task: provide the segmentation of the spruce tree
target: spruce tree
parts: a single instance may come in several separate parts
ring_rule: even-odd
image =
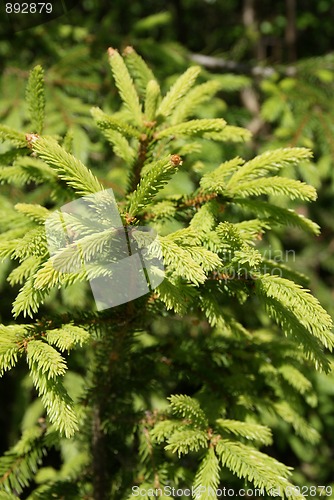
[[[316,407],[316,396],[309,376],[316,370],[328,373],[331,366],[324,349],[333,349],[332,320],[305,286],[305,277],[266,255],[266,235],[277,226],[291,226],[316,235],[320,227],[295,210],[274,202],[276,196],[292,200],[315,201],[317,191],[309,184],[279,175],[282,168],[310,160],[312,153],[306,148],[282,148],[266,152],[247,161],[237,156],[217,165],[203,157],[200,162],[192,159],[209,144],[248,139],[248,131],[228,124],[221,118],[196,118],[196,107],[209,101],[219,90],[218,82],[195,84],[201,68],[192,65],[163,96],[153,72],[132,48],[127,48],[122,56],[110,47],[107,58],[122,102],[119,111],[111,113],[94,106],[91,113],[97,128],[119,159],[123,172],[119,190],[113,185],[121,220],[127,234],[146,225],[158,234],[152,252],[164,261],[164,280],[148,293],[126,303],[96,312],[87,283],[106,275],[106,268],[97,258],[119,241],[107,210],[99,210],[97,220],[85,221],[75,214],[65,213],[64,220],[73,237],[51,253],[47,231],[52,217],[64,204],[83,198],[90,200],[110,188],[71,151],[71,131],[63,137],[45,135],[44,74],[39,65],[30,74],[26,96],[31,121],[24,132],[1,125],[0,138],[12,147],[1,155],[0,180],[22,189],[20,203],[2,197],[0,256],[15,263],[7,279],[12,286],[21,286],[13,304],[13,323],[0,326],[0,361],[2,373],[26,362],[29,376],[24,383],[32,395],[25,405],[21,437],[0,460],[0,498],[17,498],[30,488],[29,499],[72,498],[112,499],[145,498],[170,498],[168,488],[193,488],[193,499],[217,498],[216,491],[224,485],[234,488],[258,488],[264,495],[303,500],[304,496],[291,483],[291,468],[270,455],[270,446],[276,431],[282,424],[313,444],[319,441],[318,433],[303,417],[303,406]],[[184,171],[196,186],[192,195],[169,193],[168,186]],[[60,468],[45,466],[45,455],[56,448],[61,462]],[[80,311],[80,302],[88,305]]]

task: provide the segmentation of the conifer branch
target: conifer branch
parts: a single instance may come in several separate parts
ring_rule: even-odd
[[[38,467],[41,463],[42,459],[46,452],[45,445],[43,438],[43,428],[35,426],[24,432],[20,439],[13,448],[6,453],[0,460],[0,498],[17,498],[17,494],[22,493],[24,488],[29,485],[37,471]],[[16,495],[11,495],[8,491],[16,492]]]
[[[0,257],[16,260],[15,267],[9,269],[8,284],[22,286],[13,303],[13,315],[34,316],[49,294],[54,302],[48,315],[29,323],[0,326],[0,375],[13,368],[22,359],[27,361],[28,372],[39,397],[37,410],[28,408],[23,425],[28,430],[0,462],[0,492],[20,494],[34,478],[44,451],[59,442],[69,457],[49,481],[35,487],[31,498],[61,497],[80,498],[90,493],[97,500],[109,500],[111,490],[126,498],[132,481],[146,488],[192,475],[194,487],[217,488],[227,468],[239,485],[247,481],[271,497],[277,487],[293,500],[304,500],[288,481],[292,470],[256,448],[271,445],[275,427],[284,423],[311,444],[319,442],[319,435],[299,410],[302,401],[314,408],[317,402],[308,368],[330,371],[330,360],[324,351],[334,347],[331,319],[311,293],[296,283],[305,283],[305,277],[281,263],[265,258],[265,237],[260,248],[256,244],[275,224],[292,225],[317,235],[319,227],[309,219],[271,200],[271,195],[285,195],[292,199],[316,200],[315,188],[305,183],[278,175],[281,169],[310,160],[311,152],[304,148],[286,148],[269,151],[246,161],[236,156],[215,166],[203,140],[241,142],[249,138],[249,132],[239,127],[227,125],[222,118],[202,118],[202,110],[196,110],[223,88],[242,89],[248,79],[228,77],[194,86],[200,68],[192,67],[178,78],[164,97],[152,71],[132,48],[126,48],[123,58],[114,48],[108,51],[110,65],[123,105],[121,111],[109,115],[96,107],[91,110],[95,124],[122,161],[121,193],[128,182],[127,197],[119,201],[120,215],[115,204],[104,203],[106,195],[102,182],[71,152],[73,133],[67,132],[65,138],[41,137],[44,119],[44,93],[43,70],[37,66],[30,74],[26,97],[33,130],[27,134],[0,125],[0,139],[12,144],[12,149],[0,155],[0,182],[15,185],[15,199],[27,183],[26,200],[16,204],[3,196],[0,212]],[[111,264],[119,260],[108,252],[121,238],[113,219],[115,214],[122,219],[127,234],[133,233],[140,249],[152,243],[148,253],[164,262],[164,280],[151,292],[105,312],[91,313],[92,304],[86,294],[87,282],[104,277],[117,287]],[[88,216],[62,211],[62,218],[50,216],[50,200],[57,207],[69,201],[69,187],[79,196],[91,195]],[[175,193],[164,188],[182,164],[181,150],[192,173],[180,172],[189,181],[189,190]],[[159,235],[154,243],[135,227],[150,222]],[[96,146],[92,162],[111,155]],[[87,112],[87,107],[76,98],[72,104],[77,113]],[[264,306],[269,320],[256,311],[254,299]],[[169,397],[169,411],[160,412],[162,396]],[[83,357],[67,363],[80,346],[84,346]],[[47,416],[38,427],[31,420],[44,411]],[[73,98],[61,96],[63,111]],[[87,311],[69,311],[80,303]],[[270,195],[270,202],[250,197]],[[79,432],[81,439],[64,441]],[[88,125],[88,120],[80,115],[80,124]],[[53,314],[59,307],[70,312]],[[171,459],[170,453],[176,453],[182,460]],[[78,58],[68,56],[67,65]],[[177,139],[176,153],[170,149]],[[80,371],[87,365],[84,380]],[[192,163],[193,154],[201,160]],[[96,210],[96,200],[103,202]]]

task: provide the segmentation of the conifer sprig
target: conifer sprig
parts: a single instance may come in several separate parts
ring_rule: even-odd
[[[306,232],[318,235],[320,231],[320,226],[303,215],[298,213],[292,209],[281,207],[265,201],[239,198],[235,197],[232,201],[244,210],[258,216],[264,216],[269,224],[276,224],[297,227]]]
[[[163,129],[155,134],[156,139],[159,139],[170,136],[200,136],[208,132],[218,132],[224,129],[226,124],[225,120],[221,119],[203,119],[199,120],[192,120]]]
[[[255,449],[250,450],[246,445],[225,439],[222,439],[217,442],[216,450],[222,465],[232,470],[236,471],[237,476],[249,480],[253,483],[254,487],[266,492],[270,495],[275,490],[279,492],[281,497],[286,493],[288,497],[294,500],[303,500],[306,498],[299,493],[297,489],[294,490],[287,478],[291,475],[291,470],[276,460],[266,455]]]
[[[147,205],[152,202],[153,198],[158,192],[168,181],[177,170],[178,166],[177,162],[173,161],[173,157],[168,156],[154,163],[141,179],[137,188],[130,196],[127,211],[132,218]]]
[[[200,67],[194,66],[188,69],[184,74],[180,76],[162,100],[157,110],[157,115],[161,115],[167,117],[171,115],[173,111],[182,99],[187,93],[194,84],[196,79],[200,72]]]
[[[228,184],[228,188],[234,186],[241,181],[245,182],[245,181],[254,179],[265,175],[269,173],[277,172],[284,167],[288,165],[294,165],[301,161],[308,160],[313,157],[311,151],[305,148],[284,148],[266,152],[259,156],[258,156],[244,164],[238,171],[233,174]]]
[[[32,147],[35,153],[50,166],[55,168],[60,178],[67,181],[68,185],[75,189],[78,194],[82,196],[101,191],[103,190],[103,186],[88,168],[79,160],[69,153],[53,140],[43,138],[39,138],[33,141]]]
[[[202,460],[199,468],[197,472],[195,477],[193,486],[196,493],[196,499],[201,500],[206,500],[209,491],[213,495],[218,490],[220,479],[220,467],[219,460],[217,456],[213,447],[210,447],[207,451]]]
[[[142,121],[142,113],[141,106],[139,102],[139,98],[133,82],[123,59],[116,49],[110,48],[108,50],[108,55],[109,61],[114,78],[121,97],[132,116],[134,121],[137,125],[141,125]]]
[[[120,119],[110,116],[105,113],[100,109],[96,107],[91,109],[91,113],[97,124],[100,129],[104,131],[111,130],[115,131],[121,134],[122,136],[127,137],[140,138],[140,132],[134,127],[128,124]]]
[[[219,90],[221,86],[219,82],[214,80],[198,85],[190,90],[185,96],[182,101],[182,106],[175,108],[172,114],[171,119],[171,123],[175,124],[184,122],[196,109],[199,105],[207,101],[215,95]]]
[[[36,388],[50,420],[54,425],[55,429],[62,435],[68,438],[72,437],[79,429],[78,420],[72,400],[65,389],[60,377],[56,377],[51,381],[46,374],[42,372],[34,362],[31,362],[29,366],[30,370],[30,375]]]
[[[206,416],[199,404],[198,401],[188,396],[178,395],[174,395],[169,398],[171,410],[174,415],[178,417],[182,417],[186,419],[191,421],[194,426],[204,429],[208,426],[208,421]]]
[[[27,343],[26,353],[27,351],[27,359],[29,366],[36,365],[36,368],[42,372],[40,373],[46,374],[47,378],[51,379],[65,374],[67,367],[65,361],[61,355],[56,350],[46,343],[39,340],[32,340]]]
[[[14,129],[6,125],[1,124],[0,127],[0,138],[1,142],[8,141],[14,146],[19,148],[23,148],[27,147],[27,143],[26,139],[25,134]]]
[[[141,56],[137,53],[133,47],[129,46],[124,49],[123,54],[125,62],[128,68],[134,79],[138,89],[140,95],[145,95],[148,83],[153,80],[155,80],[155,77],[152,71]]]
[[[44,72],[41,66],[37,65],[30,73],[30,74],[26,90],[26,101],[28,106],[30,117],[31,124],[32,128],[32,132],[38,134],[42,134],[44,122],[45,108],[45,100],[44,77]]]
[[[26,334],[26,328],[21,325],[11,325],[7,327],[0,325],[0,371],[1,377],[4,372],[11,369],[18,361],[19,357],[23,354],[23,350],[20,346],[20,342],[22,342],[25,334]]]
[[[262,194],[273,195],[284,195],[292,199],[298,199],[310,201],[315,201],[317,197],[316,190],[311,186],[307,185],[307,184],[293,179],[289,179],[281,177],[272,177],[270,178],[262,178],[247,182],[240,183],[236,186],[230,192],[232,196],[235,195],[241,197],[246,197],[255,195],[258,196]]]
[[[156,112],[161,98],[160,85],[154,80],[150,80],[147,85],[146,91],[145,106],[145,115],[147,120],[154,120],[156,116]]]
[[[217,425],[221,428],[223,432],[229,433],[233,435],[247,438],[249,440],[254,440],[259,442],[264,445],[268,445],[272,444],[272,434],[271,430],[267,427],[262,426],[258,424],[254,424],[249,422],[242,422],[234,420],[224,419],[217,419],[216,421]]]

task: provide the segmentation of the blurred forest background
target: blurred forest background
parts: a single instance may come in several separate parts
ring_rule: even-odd
[[[17,31],[5,20],[0,20],[0,118],[3,123],[23,130],[27,115],[23,103],[29,70],[38,63],[45,68],[47,91],[47,133],[64,135],[70,127],[73,134],[73,150],[75,155],[93,168],[97,168],[106,185],[113,186],[113,181],[121,175],[119,164],[110,151],[97,142],[89,111],[93,104],[110,110],[117,108],[119,98],[108,74],[106,50],[109,45],[122,50],[130,44],[141,54],[167,88],[193,61],[203,66],[202,81],[214,79],[220,82],[219,96],[202,108],[202,117],[224,117],[229,124],[247,127],[252,133],[252,139],[244,143],[210,147],[204,152],[217,163],[238,153],[246,158],[275,147],[304,146],[314,150],[313,164],[302,165],[288,175],[305,180],[318,189],[318,201],[299,210],[321,226],[321,235],[316,239],[292,230],[282,235],[278,230],[269,237],[272,253],[293,250],[288,264],[311,278],[307,285],[333,317],[334,253],[334,7],[333,0],[281,0],[274,2],[267,0],[147,0],[140,2],[82,0],[65,14],[47,23]],[[306,417],[324,438],[317,444],[306,444],[298,437],[287,432],[285,427],[278,429],[273,454],[296,469],[295,478],[301,484],[331,484],[333,480],[334,458],[334,377],[317,374],[314,379],[319,401],[317,409],[308,408]],[[16,440],[24,402],[17,395],[23,379],[17,370],[8,374],[1,380],[0,447],[2,453]],[[6,280],[9,263],[5,262],[0,266],[1,322],[7,324],[12,320],[11,305],[17,289],[10,288]],[[2,186],[2,194],[20,202],[20,191],[14,187]],[[192,190],[191,179],[179,177],[177,189],[182,193]],[[43,197],[43,186],[26,193],[27,202]],[[103,170],[100,166],[107,163],[115,168]],[[45,306],[51,309],[57,306],[50,302]]]

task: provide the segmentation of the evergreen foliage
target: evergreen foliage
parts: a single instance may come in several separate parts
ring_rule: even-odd
[[[223,482],[240,488],[250,484],[270,496],[277,490],[281,498],[304,499],[291,485],[291,469],[258,448],[271,445],[275,430],[284,423],[312,444],[320,437],[300,412],[301,403],[311,406],[316,402],[309,373],[331,371],[326,349],[332,350],[334,342],[331,318],[307,289],[289,278],[296,276],[286,265],[268,272],[267,262],[256,245],[258,240],[278,224],[317,233],[319,226],[295,211],[275,203],[275,194],[306,201],[316,200],[315,188],[304,182],[275,174],[312,157],[307,148],[281,148],[263,153],[250,160],[231,158],[216,166],[205,159],[205,145],[225,140],[243,141],[248,134],[236,126],[228,129],[224,119],[196,117],[196,106],[211,98],[221,87],[213,81],[195,86],[201,68],[192,66],[176,80],[164,97],[150,68],[132,48],[126,48],[123,58],[115,49],[108,49],[109,65],[122,102],[121,109],[112,115],[96,107],[91,111],[97,127],[119,157],[126,177],[126,188],[116,192],[120,215],[126,228],[149,225],[157,230],[165,267],[165,279],[155,290],[137,300],[100,313],[93,312],[92,300],[87,313],[67,309],[62,290],[103,275],[106,269],[93,258],[117,238],[107,213],[98,213],[102,231],[94,229],[94,220],[84,229],[74,215],[67,218],[71,231],[84,236],[79,240],[87,268],[83,270],[71,245],[60,247],[54,257],[49,255],[45,231],[45,219],[66,202],[102,191],[108,186],[72,152],[69,136],[44,135],[44,104],[43,70],[38,66],[32,70],[26,92],[31,128],[25,133],[3,124],[0,129],[0,138],[9,145],[1,170],[1,182],[21,186],[28,184],[38,193],[39,184],[43,185],[42,200],[27,203],[23,187],[20,203],[9,204],[0,239],[0,255],[16,262],[8,278],[11,285],[22,285],[13,305],[14,324],[0,326],[0,373],[10,371],[21,359],[27,361],[27,370],[43,407],[33,417],[19,440],[0,461],[0,490],[6,499],[20,493],[36,479],[35,489],[29,498],[52,498],[60,493],[68,498],[120,499],[133,497],[133,484],[147,491],[171,484],[179,487],[216,488]],[[177,175],[188,172],[196,186],[192,194],[168,194],[168,184],[177,185]],[[42,456],[57,445],[63,461],[60,469],[49,471],[42,464]],[[61,305],[64,314],[43,315],[43,304],[50,299]],[[81,346],[85,361],[78,371],[70,369]],[[198,154],[202,154],[203,169],[193,169]],[[59,269],[54,259],[67,265]],[[21,323],[20,315],[32,318]]]
[[[303,266],[306,261],[312,262],[312,281],[318,294],[332,315],[331,285],[333,268],[327,237],[330,241],[333,228],[328,213],[332,210],[333,180],[333,174],[332,161],[334,149],[333,134],[333,120],[334,112],[332,96],[334,88],[333,81],[334,60],[332,53],[322,57],[314,57],[296,63],[296,74],[289,77],[274,77],[261,82],[261,90],[263,94],[263,102],[261,108],[261,116],[271,129],[271,142],[274,147],[290,144],[311,147],[314,153],[314,159],[312,164],[308,166],[303,164],[296,170],[288,169],[288,176],[309,181],[318,188],[318,203],[308,209],[312,219],[321,226],[326,237],[326,241],[322,238],[313,245],[303,248],[299,256],[299,267]],[[322,278],[319,280],[319,272]]]

